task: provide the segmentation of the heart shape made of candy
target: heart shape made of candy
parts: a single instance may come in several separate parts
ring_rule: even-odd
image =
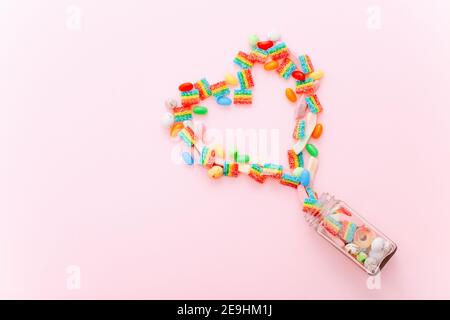
[[[198,163],[208,169],[208,176],[216,179],[223,176],[236,177],[240,174],[247,175],[262,184],[267,178],[279,179],[281,184],[295,188],[302,185],[310,198],[317,198],[317,194],[310,187],[318,166],[318,151],[314,144],[310,143],[310,139],[317,139],[321,136],[323,128],[321,124],[317,122],[317,117],[323,109],[317,94],[323,72],[315,69],[308,55],[298,55],[288,48],[284,42],[280,41],[280,35],[276,33],[270,33],[267,40],[260,41],[256,34],[249,37],[250,51],[239,51],[233,61],[240,69],[236,75],[229,73],[222,80],[212,83],[205,78],[192,82],[185,82],[179,85],[180,102],[176,99],[168,99],[165,104],[168,110],[163,117],[163,124],[170,130],[170,136],[180,139],[190,148],[191,152],[183,152],[182,157],[185,163],[189,165],[194,164],[194,155],[198,156]],[[252,163],[249,156],[235,151],[229,160],[221,146],[210,146],[204,143],[205,127],[194,128],[192,120],[194,115],[199,116],[207,114],[208,109],[200,104],[202,100],[214,98],[217,104],[227,106],[232,104],[239,105],[251,105],[254,85],[252,69],[259,64],[269,73],[276,73],[283,79],[288,80],[295,79],[295,87],[285,89],[285,96],[291,102],[297,104],[294,114],[296,121],[292,136],[295,141],[291,149],[287,151],[289,170],[284,170],[282,165],[274,163]],[[306,165],[304,159],[304,149],[308,153],[309,159]],[[230,87],[234,87],[233,100],[229,97],[231,93]]]

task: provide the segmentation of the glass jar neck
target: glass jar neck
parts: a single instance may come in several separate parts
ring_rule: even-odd
[[[314,214],[308,213],[310,212],[305,213],[305,218],[307,222],[310,226],[314,227],[318,226],[325,216],[327,216],[330,211],[338,204],[339,200],[335,199],[334,196],[331,195],[327,193],[322,193],[318,199],[318,209]]]

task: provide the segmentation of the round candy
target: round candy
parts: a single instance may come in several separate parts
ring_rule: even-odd
[[[276,32],[269,32],[267,35],[268,39],[275,42],[279,40],[280,40],[281,36],[281,34]]]
[[[371,250],[373,250],[375,252],[382,252],[384,247],[384,242],[385,242],[383,238],[379,237],[378,237],[374,239],[371,245]]]
[[[233,86],[237,85],[238,83],[238,79],[233,74],[229,73],[228,72],[225,76],[225,80],[228,85]]]
[[[247,163],[251,160],[250,159],[249,155],[237,155],[236,160],[236,162],[241,163]]]
[[[317,123],[313,131],[311,136],[316,139],[320,138],[320,137],[322,134],[323,129],[323,125],[319,123],[318,125]]]
[[[274,70],[278,68],[279,64],[277,60],[273,60],[272,61],[268,61],[266,64],[265,62],[264,69],[268,71]]]
[[[298,167],[294,169],[293,174],[296,177],[300,177],[304,169],[302,167]]]
[[[208,110],[206,107],[202,106],[195,106],[193,109],[193,113],[199,115],[203,115],[207,114]]]
[[[165,102],[165,104],[166,108],[170,111],[178,105],[177,100],[172,98],[173,99],[167,99]]]
[[[296,102],[297,100],[297,96],[295,92],[290,88],[288,88],[285,90],[285,94],[288,100],[292,102]]]
[[[266,50],[272,47],[274,43],[272,43],[274,42],[269,40],[267,41],[259,41],[257,44],[258,48],[263,49],[261,50]]]
[[[300,178],[300,183],[305,187],[307,187],[309,185],[310,181],[310,174],[308,170],[304,169],[301,173]]]
[[[313,157],[317,157],[318,155],[318,151],[316,147],[312,144],[308,143],[307,145],[306,143],[306,149],[311,156]]]
[[[365,249],[369,248],[372,242],[375,237],[375,233],[371,230],[368,228],[364,226],[362,226],[357,229],[354,236],[353,243],[359,247],[363,249]]]
[[[182,157],[184,161],[187,165],[193,165],[194,161],[194,160],[192,156],[189,152],[184,151],[183,153],[182,151]]]
[[[220,178],[223,174],[223,168],[220,166],[212,166],[208,171],[208,176],[211,178],[215,179]]]
[[[302,81],[306,80],[304,79],[306,78],[304,73],[298,70],[297,70],[292,73],[292,77],[296,79],[297,80]]]
[[[180,85],[179,86],[179,91],[182,91],[183,92],[192,90],[194,87],[192,83],[186,82],[188,83],[184,83]]]
[[[170,132],[170,136],[172,137],[176,137],[177,136],[179,131],[184,127],[183,123],[179,122],[175,123],[174,123],[171,128]]]
[[[255,46],[256,46],[259,40],[259,39],[258,35],[254,34],[252,35],[250,35],[248,39],[250,46],[254,47]]]
[[[221,96],[216,99],[216,102],[220,105],[224,106],[228,106],[231,105],[232,101],[231,99],[226,96]]]
[[[162,119],[162,123],[164,127],[169,128],[173,125],[174,119],[174,117],[172,113],[167,112],[163,114]]]

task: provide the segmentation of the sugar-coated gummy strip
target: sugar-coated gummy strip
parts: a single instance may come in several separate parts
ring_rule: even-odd
[[[252,164],[250,167],[250,171],[249,171],[248,175],[256,181],[260,183],[262,183],[264,182],[266,177],[263,174],[263,169],[260,165],[256,164]]]
[[[186,120],[191,120],[192,118],[192,108],[189,106],[184,106],[180,107],[177,107],[172,109],[172,111],[174,118],[174,122],[182,122]]]
[[[287,151],[288,158],[289,168],[293,170],[299,167],[303,167],[304,165],[303,155],[301,152],[298,154],[293,150],[288,150],[288,153]]]
[[[280,182],[281,184],[295,188],[297,188],[300,183],[300,178],[290,174],[284,173],[283,173],[281,177]]]
[[[185,144],[190,147],[194,145],[195,141],[195,135],[193,131],[190,127],[186,127],[184,128],[178,132],[178,135]]]
[[[330,233],[335,236],[338,235],[342,227],[342,223],[331,215],[328,215],[328,216],[324,218],[322,224],[325,229]]]
[[[305,96],[305,101],[311,112],[316,114],[322,111],[322,107],[320,102],[317,96],[315,95],[310,95],[306,97]]]
[[[309,187],[305,187],[305,190],[309,198],[314,199],[318,199],[318,197],[316,193],[312,188],[308,186]]]
[[[230,90],[227,85],[225,81],[221,81],[219,82],[214,84],[210,86],[210,89],[213,95],[217,98],[230,94]]]
[[[355,223],[348,221],[343,221],[342,224],[342,228],[340,233],[341,239],[348,243],[352,242],[355,234],[356,232],[357,226]]]
[[[300,57],[299,55],[300,68],[303,73],[308,74],[314,71],[314,68],[308,55],[301,55]]]
[[[254,62],[250,56],[244,52],[241,51],[240,50],[234,60],[234,63],[241,67],[241,68],[246,69],[253,67],[253,64]]]
[[[305,133],[305,138],[301,140],[300,140],[293,146],[293,150],[298,154],[299,153],[304,149],[310,138],[315,126],[317,122],[317,114],[308,111],[305,117],[306,126]]]
[[[212,94],[209,82],[204,78],[194,84],[194,86],[199,92],[200,99],[203,100],[211,96]]]
[[[261,63],[265,63],[268,57],[268,52],[265,50],[261,49],[257,47],[253,47],[250,53],[250,59],[251,59],[255,62]]]
[[[239,173],[239,165],[238,163],[225,161],[223,165],[223,172],[224,176],[235,177],[237,177]]]
[[[252,104],[252,90],[250,89],[238,89],[234,90],[234,96],[233,100],[234,104]]]
[[[276,178],[280,178],[282,174],[283,168],[283,166],[278,164],[266,163],[268,164],[264,164],[263,169],[263,175],[268,176],[270,176]]]
[[[301,81],[297,80],[296,83],[296,93],[299,94],[313,94],[315,90],[315,84],[313,79],[308,79],[304,81]]]
[[[193,89],[193,90],[181,92],[181,102],[183,106],[190,106],[196,104],[200,102],[200,97],[199,90],[195,89]]]
[[[288,58],[285,58],[282,63],[281,63],[277,69],[277,72],[285,79],[289,79],[294,71],[298,68],[297,67],[293,61]]]
[[[243,70],[238,72],[237,75],[241,88],[242,89],[248,89],[253,87],[254,85],[251,69],[245,69]]]
[[[269,57],[270,57],[274,60],[284,59],[285,58],[289,56],[289,51],[284,42],[282,42],[273,46],[267,50]]]

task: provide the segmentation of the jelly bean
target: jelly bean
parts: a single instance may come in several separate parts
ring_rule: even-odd
[[[225,153],[223,147],[221,145],[217,145],[214,147],[215,155],[217,158],[221,158],[224,159],[225,155]]]
[[[321,70],[317,70],[313,72],[308,75],[308,78],[310,78],[314,80],[318,80],[320,79],[324,76],[324,72]]]
[[[300,177],[304,169],[302,167],[298,167],[294,169],[293,174],[296,177]]]
[[[268,39],[274,42],[278,41],[279,39],[280,41],[281,35],[282,34],[275,32],[269,32],[267,35]]]
[[[193,157],[192,156],[189,152],[184,151],[182,154],[182,157],[184,161],[187,165],[193,165],[194,161]]]
[[[236,162],[241,163],[248,163],[250,161],[250,157],[247,155],[238,155],[236,158]]]
[[[235,160],[233,161],[237,161],[237,159],[239,154],[237,150],[234,150],[230,152],[230,156]]]
[[[308,170],[304,169],[301,173],[300,178],[300,183],[303,185],[301,186],[307,187],[309,185],[310,181],[310,174]]]
[[[171,137],[175,137],[177,136],[179,131],[184,127],[183,123],[179,122],[178,122],[174,124],[173,124],[170,131],[170,135]]]
[[[308,143],[307,145],[306,143],[306,149],[311,156],[313,157],[317,157],[318,155],[318,151],[316,147],[312,144]]]
[[[259,40],[259,39],[258,35],[254,34],[252,35],[250,35],[248,39],[250,46],[254,47],[255,46],[256,46]]]
[[[323,127],[322,124],[319,123],[318,125],[317,123],[312,133],[312,137],[316,139],[320,138],[320,135],[321,137],[323,131]]]
[[[223,177],[223,168],[220,166],[212,166],[208,171],[208,176],[211,178],[216,179],[221,177],[222,175]]]
[[[216,99],[216,102],[220,105],[224,106],[228,106],[231,105],[232,101],[231,99],[226,96],[221,96]]]
[[[227,73],[225,76],[225,80],[228,85],[233,86],[237,85],[238,84],[238,80],[235,75],[231,74],[232,73]]]
[[[274,70],[278,68],[279,64],[277,60],[273,60],[271,61],[270,61],[266,63],[265,62],[264,69],[268,71]]]
[[[297,80],[302,81],[306,80],[304,79],[306,78],[304,73],[298,70],[297,70],[292,73],[292,77],[296,79]]]
[[[257,43],[258,48],[263,49],[261,50],[266,50],[272,47],[274,43],[272,42],[274,41],[269,40],[267,41],[261,41]]]
[[[195,106],[193,109],[193,113],[197,114],[198,115],[203,115],[207,114],[208,110],[206,107],[202,106]]]
[[[183,92],[192,90],[194,87],[192,83],[187,82],[182,84],[178,86],[180,92],[181,91]]]
[[[359,252],[356,258],[360,263],[364,263],[364,262],[367,258],[368,257],[366,253],[362,251],[360,252]]]
[[[165,128],[170,128],[172,125],[174,121],[174,117],[172,113],[167,112],[163,114],[162,119],[162,123]]]
[[[297,100],[297,96],[295,92],[290,88],[288,88],[285,90],[285,94],[288,100],[292,102],[296,102]]]
[[[176,99],[168,99],[165,101],[165,105],[167,109],[167,110],[171,111],[173,108],[177,107],[178,104]]]

